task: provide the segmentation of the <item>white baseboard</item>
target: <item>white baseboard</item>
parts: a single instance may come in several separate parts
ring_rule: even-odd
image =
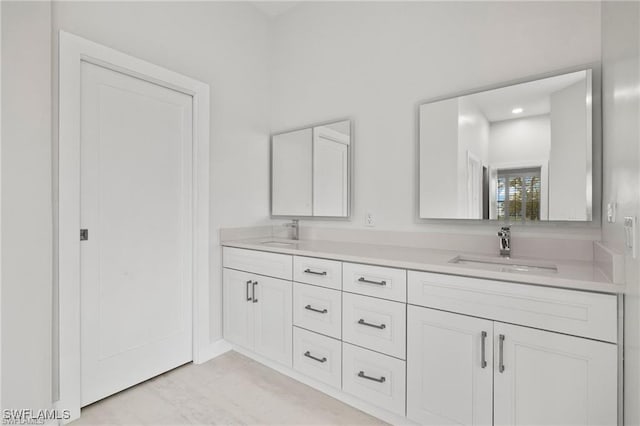
[[[206,347],[200,350],[199,356],[194,361],[195,364],[200,364],[204,363],[221,355],[233,349],[232,345],[224,339],[219,340],[211,343]]]
[[[368,414],[393,425],[399,425],[416,426],[416,423],[403,416],[388,411],[372,405],[351,395],[343,392],[339,389],[334,388],[304,375],[291,368],[267,359],[249,350],[230,344],[233,350],[254,360],[276,371],[326,394],[331,397]]]

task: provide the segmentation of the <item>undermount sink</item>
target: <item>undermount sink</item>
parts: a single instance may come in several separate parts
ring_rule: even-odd
[[[514,272],[557,273],[558,269],[556,265],[539,262],[525,261],[516,259],[504,258],[478,257],[461,256],[459,255],[450,260],[449,263],[464,265],[484,269],[495,270],[505,272]]]
[[[271,240],[273,241],[265,241],[260,243],[260,244],[269,246],[280,247],[291,247],[296,245],[296,242],[290,242]]]

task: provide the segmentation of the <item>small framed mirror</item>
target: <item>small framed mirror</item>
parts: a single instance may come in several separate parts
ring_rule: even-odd
[[[271,215],[278,217],[303,217],[348,218],[350,214],[351,194],[351,170],[353,143],[351,120],[341,120],[276,134],[271,137]]]
[[[517,223],[547,221],[591,221],[593,213],[592,126],[592,69],[582,69],[577,71],[484,91],[478,91],[462,96],[450,97],[419,105],[419,218],[424,219],[460,219],[499,220]]]

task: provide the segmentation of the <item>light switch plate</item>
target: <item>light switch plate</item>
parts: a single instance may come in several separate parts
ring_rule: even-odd
[[[625,242],[625,247],[630,250],[633,258],[637,258],[637,234],[636,230],[637,218],[635,217],[624,217]]]
[[[615,223],[616,217],[616,204],[615,202],[611,202],[607,204],[607,222],[610,223]]]

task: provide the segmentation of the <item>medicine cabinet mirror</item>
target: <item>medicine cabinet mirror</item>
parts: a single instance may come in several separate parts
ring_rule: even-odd
[[[350,183],[353,142],[352,131],[352,124],[350,120],[342,120],[273,135],[271,142],[271,216],[301,217],[348,218],[350,213],[351,187]]]
[[[586,69],[555,76],[423,104],[419,108],[419,217],[426,219],[469,219],[502,220],[510,222],[549,221],[592,221],[592,109],[592,69]]]

